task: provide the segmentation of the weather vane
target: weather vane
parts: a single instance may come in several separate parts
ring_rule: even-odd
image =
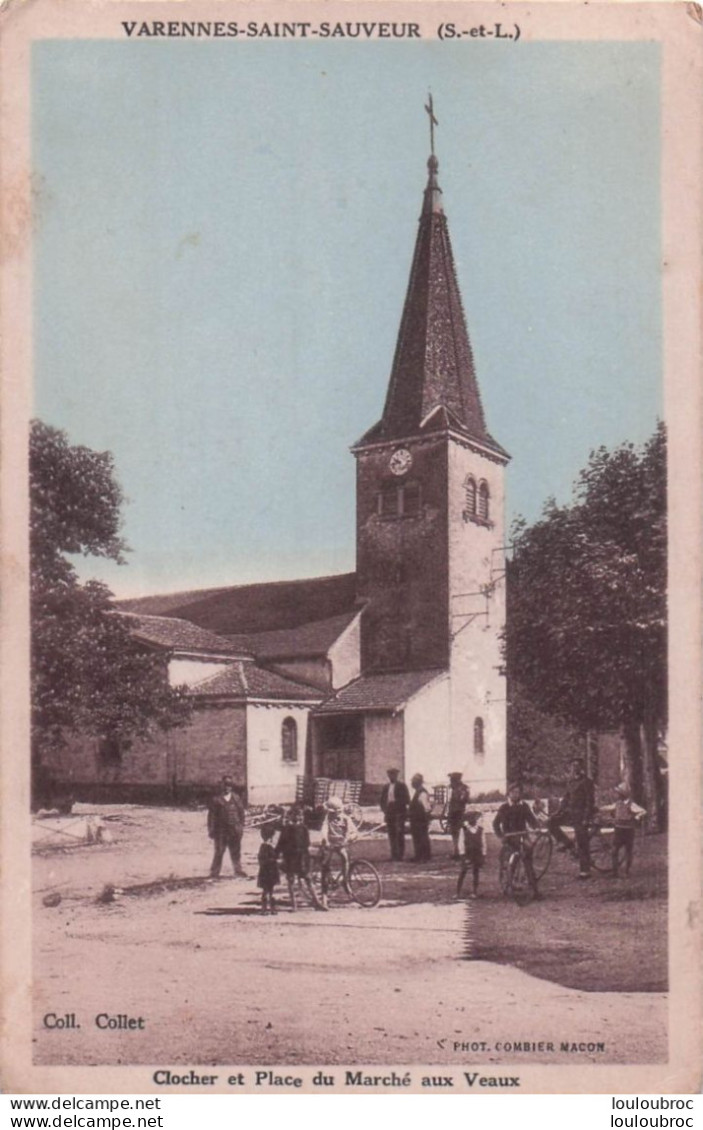
[[[426,113],[428,113],[430,124],[431,155],[434,156],[434,127],[438,125],[438,121],[434,115],[432,94],[430,92],[428,96],[428,102],[425,106]]]

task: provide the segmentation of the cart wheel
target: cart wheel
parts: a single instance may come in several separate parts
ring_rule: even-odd
[[[360,906],[367,908],[375,907],[381,899],[381,880],[375,867],[369,862],[359,859],[351,863],[349,870],[347,883],[350,895]]]
[[[519,906],[524,906],[531,902],[534,896],[534,892],[529,880],[523,859],[517,852],[511,856],[508,869],[510,893]]]
[[[596,827],[591,834],[589,841],[589,849],[592,866],[600,873],[607,873],[612,871],[612,840],[610,836],[605,834],[601,827]]]
[[[548,869],[551,859],[553,844],[551,835],[545,834],[540,834],[537,838],[532,851],[532,860],[534,873],[536,879],[540,879]]]

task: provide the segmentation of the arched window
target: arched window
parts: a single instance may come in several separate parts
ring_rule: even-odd
[[[286,717],[282,723],[281,736],[282,758],[284,762],[295,762],[298,760],[297,739],[297,722],[291,717]]]
[[[476,482],[474,478],[470,476],[466,480],[465,484],[466,506],[466,514],[471,517],[477,513],[477,491]]]
[[[485,521],[489,520],[490,502],[489,488],[485,480],[482,480],[478,489],[478,516]]]
[[[474,746],[474,757],[483,757],[485,752],[484,737],[484,722],[481,717],[477,717],[474,722],[474,732],[473,736]]]

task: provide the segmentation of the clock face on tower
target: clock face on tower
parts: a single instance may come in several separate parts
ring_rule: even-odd
[[[401,448],[394,451],[390,459],[389,467],[392,473],[399,476],[408,472],[412,464],[412,454],[406,449]]]

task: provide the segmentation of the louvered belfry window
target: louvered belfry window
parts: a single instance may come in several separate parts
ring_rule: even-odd
[[[402,493],[401,506],[403,516],[410,517],[415,516],[419,513],[420,507],[420,487],[418,482],[409,482],[400,488]]]
[[[466,481],[465,487],[466,499],[466,513],[470,516],[474,516],[477,511],[477,489],[475,480],[470,476]]]
[[[421,512],[421,488],[419,482],[411,481],[403,484],[391,484],[383,486],[378,496],[378,513],[381,518],[389,519],[393,518],[410,518],[418,516]]]

